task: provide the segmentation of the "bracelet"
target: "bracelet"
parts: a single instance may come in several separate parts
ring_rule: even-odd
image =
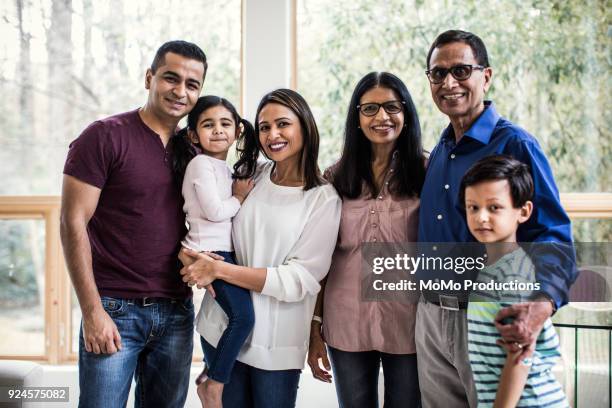
[[[323,321],[321,316],[315,315],[313,315],[312,320],[313,322],[317,322],[321,324],[322,324]]]

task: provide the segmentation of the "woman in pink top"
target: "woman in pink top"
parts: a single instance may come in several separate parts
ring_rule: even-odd
[[[416,242],[418,222],[419,196],[425,175],[425,163],[418,116],[410,95],[404,83],[393,74],[382,72],[372,72],[362,78],[353,92],[346,121],[344,149],[340,160],[326,172],[343,201],[339,235],[328,277],[318,297],[311,328],[308,362],[315,378],[330,383],[328,352],[332,363],[339,405],[343,408],[361,408],[378,407],[378,375],[382,364],[385,382],[384,407],[420,407],[414,330],[417,305],[389,301],[366,302],[361,300],[360,280],[361,268],[361,243],[366,242]]]

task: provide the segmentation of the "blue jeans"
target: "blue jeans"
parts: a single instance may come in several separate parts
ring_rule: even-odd
[[[153,299],[154,303],[144,306],[141,300],[121,299],[102,297],[102,305],[115,323],[121,336],[122,350],[112,354],[95,354],[85,350],[82,327],[79,344],[79,382],[80,388],[79,407],[122,407],[126,406],[132,379],[136,380],[135,407],[183,407],[188,389],[193,345],[193,331],[194,313],[192,300]]]
[[[255,368],[237,360],[232,371],[230,381],[224,387],[222,397],[223,408],[288,408],[295,407],[301,370],[297,369],[281,370],[266,370]],[[215,358],[216,349],[202,338],[202,345],[205,355],[205,362]]]
[[[376,351],[348,352],[328,347],[329,354],[333,370],[335,385],[340,408],[378,408],[378,379],[381,361],[384,375],[384,408],[390,408],[421,407],[417,367],[417,354],[392,354]]]
[[[254,324],[254,311],[250,291],[221,280],[215,280],[212,284],[216,295],[215,299],[228,317],[228,324],[217,345],[217,351],[208,365],[208,376],[216,381],[226,384],[230,381],[230,376],[240,350],[253,328]],[[236,264],[233,252],[215,251],[214,253],[223,256],[226,262]]]

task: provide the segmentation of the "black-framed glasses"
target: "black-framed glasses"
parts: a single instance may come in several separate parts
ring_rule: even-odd
[[[469,79],[474,69],[480,70],[484,70],[486,68],[481,65],[459,64],[460,65],[455,65],[449,68],[437,68],[439,67],[424,71],[428,77],[429,81],[433,84],[439,84],[443,82],[446,78],[449,72],[457,81],[463,81]]]
[[[381,104],[377,103],[366,103],[359,105],[357,105],[357,109],[365,116],[372,116],[376,115],[381,107],[389,114],[397,114],[403,111],[403,105],[406,103],[403,101],[389,101]]]

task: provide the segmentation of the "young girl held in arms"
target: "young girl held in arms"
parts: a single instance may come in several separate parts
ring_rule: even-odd
[[[241,119],[233,105],[225,99],[217,96],[201,96],[187,118],[188,125],[174,137],[174,169],[178,179],[182,182],[182,193],[185,201],[184,210],[189,228],[181,246],[200,252],[213,252],[227,262],[235,263],[231,234],[232,219],[253,187],[252,179],[232,179],[232,173],[226,161],[228,151],[236,139],[241,136],[254,137],[254,129],[248,121]],[[227,328],[220,339],[216,355],[196,380],[198,396],[205,408],[221,408],[221,397],[224,384],[228,383],[239,350],[252,330],[255,321],[250,291],[216,279],[212,284],[207,286],[229,319]],[[179,256],[185,267],[192,262],[189,257]]]

